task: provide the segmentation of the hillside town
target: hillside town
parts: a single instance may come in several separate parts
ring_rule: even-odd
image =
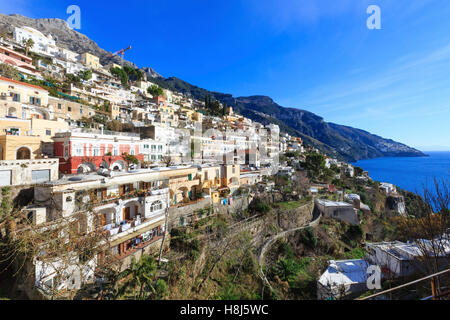
[[[169,284],[171,275],[164,274],[164,266],[180,259],[175,249],[186,235],[179,231],[203,226],[201,222],[216,219],[206,232],[198,234],[198,239],[214,239],[221,216],[228,216],[237,227],[230,234],[249,229],[261,258],[260,272],[268,287],[273,288],[277,282],[291,280],[272,275],[274,268],[263,268],[266,243],[278,243],[278,234],[310,231],[321,224],[323,233],[342,224],[347,232],[363,233],[365,238],[339,241],[341,247],[328,249],[325,260],[313,281],[315,288],[308,298],[333,299],[359,296],[367,291],[368,265],[380,265],[384,278],[395,279],[410,276],[422,268],[413,262],[421,254],[420,245],[434,246],[424,240],[402,241],[379,236],[376,231],[363,229],[363,225],[377,211],[387,212],[394,217],[408,217],[407,198],[394,184],[374,182],[367,171],[324,154],[304,143],[302,139],[280,131],[279,125],[258,123],[235,112],[233,108],[207,97],[203,100],[163,88],[138,69],[134,69],[125,63],[102,65],[99,58],[90,52],[77,53],[58,46],[53,36],[29,27],[16,27],[13,34],[0,38],[0,186],[2,190],[1,239],[9,247],[20,242],[9,267],[12,272],[22,271],[13,284],[15,291],[28,299],[67,298],[88,286],[97,298],[107,285],[108,271],[123,272],[151,256],[157,261],[160,274]],[[450,251],[450,237],[443,234],[444,254],[436,253],[443,262]],[[280,209],[276,221],[259,219],[267,212]],[[361,243],[366,253],[350,255]],[[276,230],[267,230],[268,222],[277,224]],[[110,55],[123,56],[131,47]],[[341,249],[347,252],[348,259],[342,259]],[[227,241],[228,236],[219,236],[216,240]],[[198,284],[199,292],[209,284]]]

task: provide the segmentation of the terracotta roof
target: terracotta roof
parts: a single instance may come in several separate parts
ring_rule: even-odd
[[[19,56],[28,60],[31,60],[32,62],[32,58],[29,57],[18,52],[14,50],[9,48],[2,45],[0,45],[0,48],[6,50],[15,54]]]
[[[44,91],[48,91],[39,86],[30,84],[23,82],[15,80],[1,76],[0,75],[0,80],[1,80],[17,84],[30,87]]]

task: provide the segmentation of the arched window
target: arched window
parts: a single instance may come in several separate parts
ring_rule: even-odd
[[[152,204],[150,210],[152,212],[154,212],[162,209],[163,207],[163,205],[161,201],[157,201],[153,203]]]
[[[26,147],[22,147],[18,149],[16,153],[16,160],[27,160],[31,159],[31,154],[30,149],[29,149]]]
[[[8,110],[8,116],[11,117],[16,117],[17,115],[17,111],[15,107],[10,107]]]

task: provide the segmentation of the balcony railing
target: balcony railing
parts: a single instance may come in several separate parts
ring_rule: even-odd
[[[166,187],[162,187],[162,188],[150,190],[134,190],[134,191],[122,194],[112,194],[104,198],[100,197],[94,198],[95,199],[90,199],[89,203],[97,207],[98,207],[110,204],[120,200],[127,200],[135,198],[139,198],[160,195],[167,193],[169,193],[169,189]],[[78,211],[88,208],[90,206],[80,200],[79,199],[77,206]]]
[[[121,233],[125,232],[142,224],[149,220],[148,219],[142,218],[139,219],[135,218],[136,219],[123,221],[121,225],[114,224],[110,224],[103,227],[103,230],[109,234],[110,236],[114,236]]]
[[[165,214],[164,210],[159,210],[162,211],[148,218],[141,218],[139,219],[135,218],[131,220],[126,220],[121,222],[121,224],[111,223],[113,224],[106,225],[102,227],[103,231],[108,235],[112,237],[118,235],[119,235],[130,230],[136,231],[134,229],[140,226],[144,227],[144,223],[145,224],[154,220],[158,218],[161,218],[165,216]]]

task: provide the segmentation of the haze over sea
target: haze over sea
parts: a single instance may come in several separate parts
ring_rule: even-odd
[[[422,194],[421,190],[424,184],[431,185],[433,177],[450,179],[450,151],[423,152],[430,157],[409,157],[387,158],[380,158],[365,160],[361,160],[352,164],[369,171],[370,177],[376,181],[393,183],[403,189],[413,192],[418,192]]]

